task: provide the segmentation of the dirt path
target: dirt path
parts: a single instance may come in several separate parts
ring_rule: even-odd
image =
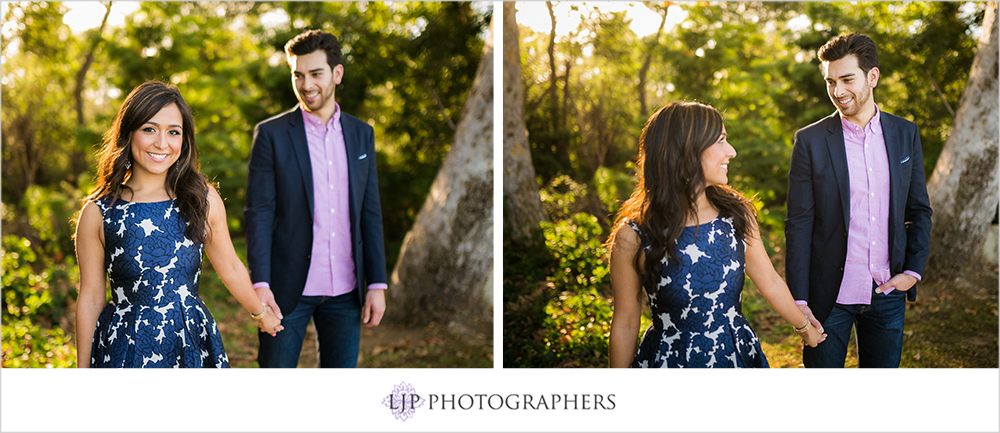
[[[493,364],[493,345],[492,312],[464,324],[432,324],[420,327],[408,327],[390,323],[383,323],[374,328],[362,328],[358,366],[364,368],[422,368],[426,367],[439,368],[491,368]],[[299,368],[318,368],[318,360],[314,327],[309,325],[300,357]]]

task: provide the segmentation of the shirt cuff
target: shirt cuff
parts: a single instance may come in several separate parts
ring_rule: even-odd
[[[257,282],[259,283],[255,283],[253,286],[254,289],[262,288],[266,288],[270,289],[269,283],[267,282]]]
[[[807,305],[807,301],[801,300],[797,300],[795,301],[796,305],[805,306]]]
[[[385,290],[388,288],[386,283],[376,283],[374,284],[370,284],[368,287],[369,290]]]
[[[915,277],[918,281],[918,282],[922,280],[922,276],[914,271],[906,270],[902,273]]]

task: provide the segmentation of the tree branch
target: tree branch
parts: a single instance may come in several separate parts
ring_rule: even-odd
[[[428,91],[431,95],[436,103],[442,115],[445,119],[452,132],[456,131],[456,126],[448,114],[446,108],[438,96],[436,92],[430,79],[425,79],[425,85]]]
[[[956,117],[955,116],[955,112],[952,108],[934,79],[926,69],[923,70],[926,76],[930,81],[934,89],[944,104],[946,108],[949,112],[952,118]]]

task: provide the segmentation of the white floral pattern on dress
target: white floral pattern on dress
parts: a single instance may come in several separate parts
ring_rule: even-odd
[[[708,223],[695,227],[686,227],[676,243],[677,260],[671,261],[665,256],[660,263],[661,279],[653,292],[648,291],[653,322],[645,332],[632,364],[632,368],[695,367],[769,367],[760,346],[760,342],[741,312],[741,298],[745,275],[745,243],[735,233],[732,219],[720,216]],[[634,222],[628,221],[629,226],[641,236],[647,253],[650,244]]]
[[[129,368],[180,367],[229,367],[229,361],[214,319],[198,294],[198,285],[202,263],[203,248],[186,237],[187,221],[179,212],[173,200],[149,203],[132,203],[106,198],[95,201],[104,215],[105,257],[112,298],[99,317],[93,340],[91,363],[93,367]]]

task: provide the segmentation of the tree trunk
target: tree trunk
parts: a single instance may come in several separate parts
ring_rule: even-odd
[[[659,43],[659,38],[663,31],[668,15],[668,10],[669,6],[662,7],[662,17],[660,25],[656,34],[652,42],[647,48],[646,55],[639,73],[639,82],[637,87],[640,105],[640,118],[646,120],[649,114],[646,98],[646,87],[647,75],[650,68],[654,51]]]
[[[936,275],[945,275],[983,263],[983,242],[998,207],[998,125],[998,31],[996,23],[997,2],[988,2],[983,23],[983,31],[967,85],[960,101],[951,133],[946,142],[928,184],[928,192],[934,213],[931,237],[931,253],[928,265]]]
[[[559,101],[557,89],[557,82],[558,78],[555,58],[554,56],[555,52],[556,26],[557,22],[551,1],[546,1],[546,4],[550,18],[551,24],[549,39],[549,43],[547,51],[549,59],[550,71],[550,88],[552,89],[551,98],[551,106],[552,114],[550,117],[550,130],[554,131],[558,129],[559,125],[557,112],[559,108]]]
[[[492,299],[490,286],[493,258],[493,52],[492,22],[472,88],[460,116],[452,146],[411,229],[405,237],[398,261],[391,277],[387,313],[390,320],[411,324],[425,324],[430,322],[462,324],[467,315],[491,315]]]
[[[516,10],[513,2],[503,2],[504,27],[503,32],[503,84],[504,88],[503,113],[504,128],[503,145],[503,238],[522,245],[531,242],[532,230],[538,227],[540,222],[547,219],[541,203],[535,171],[533,167],[524,116],[524,107],[521,64],[519,46],[519,33],[515,15]]]
[[[106,10],[100,26],[96,32],[96,35],[80,69],[78,71],[75,78],[75,87],[74,91],[76,114],[77,112],[77,122],[79,126],[84,126],[85,120],[83,109],[83,89],[85,77],[93,62],[95,53],[97,49],[103,41],[102,33],[106,26],[111,10],[112,2],[105,3]]]
[[[563,85],[564,83],[563,94],[562,109],[560,115],[560,121],[559,128],[563,131],[567,131],[568,127],[567,119],[569,111],[570,95],[570,84],[569,84],[572,61],[568,58],[565,62],[565,74],[563,78]]]

